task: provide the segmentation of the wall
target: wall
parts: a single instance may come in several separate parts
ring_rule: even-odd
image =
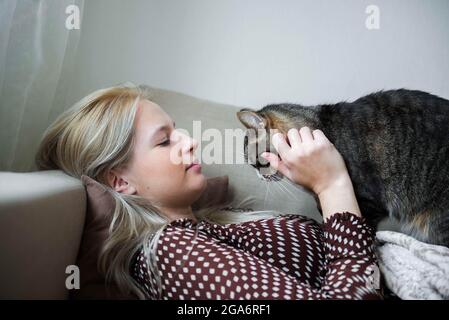
[[[297,1],[239,0],[217,1],[195,0],[184,1],[112,0],[86,1],[75,74],[66,74],[72,83],[66,99],[71,103],[95,89],[128,80],[185,93],[202,98],[241,106],[258,107],[268,103],[285,101],[307,104],[314,104],[354,99],[375,90],[404,87],[423,90],[449,98],[449,0],[379,0],[371,1],[355,0],[335,1],[329,0]],[[369,4],[376,4],[380,10],[380,30],[368,30],[364,24],[368,14],[364,11]]]

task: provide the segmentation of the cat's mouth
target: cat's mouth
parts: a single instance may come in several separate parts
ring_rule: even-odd
[[[256,172],[259,178],[264,181],[269,182],[275,182],[279,181],[283,179],[283,175],[282,175],[277,172],[273,174],[261,174],[256,168]]]
[[[284,176],[280,173],[268,165],[269,166],[260,167],[256,167],[254,166],[258,177],[262,180],[268,182],[274,182],[282,180]]]

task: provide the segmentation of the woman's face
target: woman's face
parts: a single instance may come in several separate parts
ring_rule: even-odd
[[[198,162],[193,154],[198,144],[195,140],[175,129],[173,120],[156,104],[147,100],[142,100],[138,106],[135,122],[136,129],[135,134],[135,145],[130,163],[124,168],[113,170],[115,174],[109,177],[116,177],[109,180],[117,191],[129,194],[137,194],[150,200],[155,206],[160,207],[180,208],[189,206],[200,197],[206,186],[206,179],[202,173],[199,165],[188,168],[194,162]]]

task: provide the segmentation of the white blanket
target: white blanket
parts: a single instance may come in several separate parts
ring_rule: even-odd
[[[389,231],[378,231],[376,235],[378,240],[377,253],[380,270],[385,280],[387,287],[396,295],[402,299],[432,299],[436,300],[449,299],[449,248],[447,247],[427,244],[401,233]]]

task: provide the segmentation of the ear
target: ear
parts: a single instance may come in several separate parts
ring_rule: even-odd
[[[107,177],[107,181],[110,187],[114,189],[117,192],[129,195],[135,194],[137,190],[136,189],[135,187],[131,185],[126,177],[119,170],[113,169],[108,172]]]
[[[256,112],[248,109],[243,109],[236,113],[238,118],[246,128],[263,129],[265,129],[267,125],[267,120]]]

